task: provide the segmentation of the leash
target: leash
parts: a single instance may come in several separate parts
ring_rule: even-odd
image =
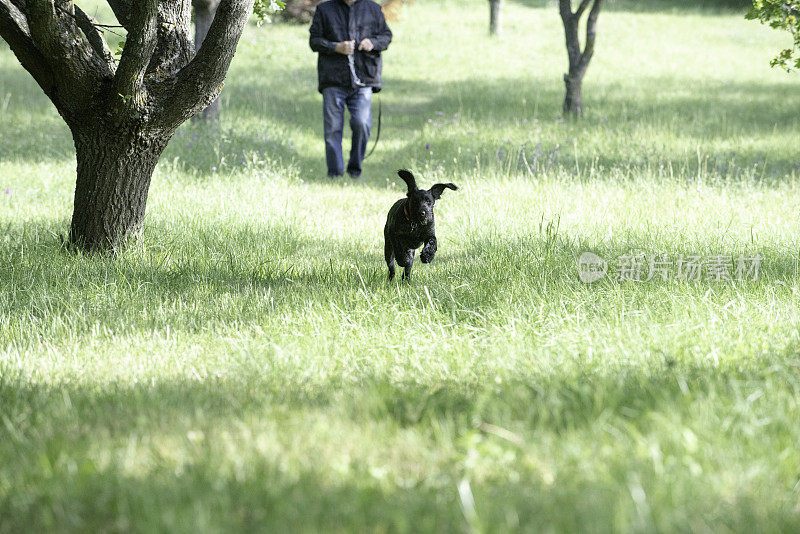
[[[381,129],[382,107],[380,96],[378,96],[379,111],[378,118],[376,137],[372,148],[369,152],[363,159],[367,159],[374,151],[378,143],[380,136]]]
[[[362,160],[366,160],[374,151],[379,141],[381,128],[382,108],[380,97],[378,97],[379,110],[376,137],[372,148],[366,156]],[[348,62],[348,67],[349,67],[352,79],[357,86],[364,87],[364,83],[359,79],[355,71],[354,58],[354,54],[350,54],[347,56]]]
[[[374,151],[378,143],[380,136],[382,112],[382,105],[380,97],[378,97],[379,112],[378,117],[378,122],[376,136],[372,149],[369,152],[362,160],[366,160]],[[352,79],[355,82],[356,86],[362,87],[366,86],[358,77],[355,71],[354,58],[354,54],[350,54],[347,56],[348,62],[348,67],[349,67]]]

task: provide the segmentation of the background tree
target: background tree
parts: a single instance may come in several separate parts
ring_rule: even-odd
[[[195,54],[199,51],[207,35],[214,18],[217,8],[219,4],[219,0],[192,0],[192,6],[194,11],[195,33],[194,44],[195,42]],[[221,96],[218,96],[212,103],[196,116],[210,122],[218,123],[220,119],[221,103]]]
[[[778,66],[788,71],[794,68],[800,68],[800,28],[800,1],[794,0],[754,0],[752,6],[745,17],[752,20],[759,20],[764,24],[769,24],[772,28],[785,30],[791,33],[793,39],[792,48],[782,50],[770,63],[773,67]]]
[[[317,5],[324,0],[286,0],[286,8],[281,12],[280,17],[281,20],[305,24],[310,23],[313,18]]]
[[[583,79],[594,51],[597,20],[601,6],[603,0],[581,0],[575,12],[572,11],[571,0],[559,0],[560,15],[564,26],[567,52],[569,61],[569,71],[564,76],[566,92],[563,108],[565,114],[581,115],[583,111],[582,96],[581,92]],[[579,37],[579,29],[580,19],[591,3],[591,7],[586,23],[586,36],[583,51],[581,47]]]
[[[141,228],[152,174],[159,157],[177,127],[215,99],[219,93],[242,31],[253,9],[254,0],[222,0],[201,49],[195,56],[190,30],[190,0],[107,0],[117,19],[127,32],[127,39],[119,61],[110,51],[103,34],[103,26],[89,16],[74,2],[59,0],[0,0],[0,36],[6,41],[21,64],[33,77],[70,128],[76,149],[77,177],[69,243],[85,250],[113,250]],[[267,9],[260,0],[260,10]]]
[[[491,35],[500,35],[502,32],[502,21],[501,17],[503,0],[489,0],[490,12],[490,26],[489,30]]]

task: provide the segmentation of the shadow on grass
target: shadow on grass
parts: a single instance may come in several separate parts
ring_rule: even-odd
[[[576,169],[573,141],[577,142],[577,161],[580,169],[597,168],[604,174],[618,168],[627,172],[667,168],[695,176],[699,168],[728,180],[767,176],[781,178],[800,168],[797,154],[783,144],[776,146],[751,142],[795,134],[800,113],[800,88],[790,84],[704,82],[687,91],[685,81],[662,77],[638,79],[631,88],[618,83],[599,85],[588,79],[585,87],[586,117],[578,122],[561,120],[562,85],[557,79],[545,87],[524,76],[518,79],[450,81],[446,82],[388,79],[384,93],[381,141],[372,157],[365,162],[365,185],[383,187],[397,169],[408,165],[433,169],[453,169],[453,157],[464,151],[462,172],[473,171],[476,156],[484,169],[509,170],[519,173]],[[297,69],[274,80],[265,75],[261,84],[229,84],[226,88],[227,114],[244,122],[224,121],[222,130],[209,129],[201,124],[184,124],[161,158],[162,165],[174,163],[203,177],[225,169],[246,169],[270,164],[295,165],[304,181],[324,180],[325,170],[320,116],[321,100],[317,91],[294,93],[282,83],[286,76],[315,78],[313,68]],[[43,95],[25,105],[26,126],[16,135],[2,135],[0,158],[8,160],[44,161],[73,158],[73,146],[67,130]],[[38,90],[22,68],[4,68],[0,74],[12,96]],[[666,149],[653,144],[652,134],[641,135],[652,130],[669,139]],[[320,139],[316,145],[298,145],[298,136]],[[8,119],[7,125],[17,124],[17,119]]]
[[[316,410],[355,422],[392,420],[400,427],[454,425],[459,434],[478,428],[482,422],[560,433],[589,427],[605,415],[623,416],[625,420],[648,425],[650,413],[692,414],[692,400],[721,396],[727,402],[743,401],[762,381],[782,380],[793,389],[800,389],[800,378],[792,374],[797,363],[797,347],[764,358],[717,363],[664,354],[645,364],[621,360],[614,364],[574,362],[550,370],[497,382],[475,378],[471,381],[436,380],[431,383],[394,380],[391,369],[384,375],[337,376],[321,380],[300,380],[270,367],[269,360],[230,363],[228,377],[166,378],[151,381],[116,383],[70,382],[36,385],[18,377],[6,361],[0,380],[0,395],[8,421],[20,423],[9,436],[23,441],[26,429],[42,426],[41,430],[72,439],[93,439],[95,431],[112,440],[146,428],[155,433],[190,430],[195,423],[211,431],[216,424],[262,413],[279,425],[289,419],[292,411]]]
[[[762,250],[763,261],[758,281],[713,282],[706,277],[699,283],[652,280],[646,284],[606,279],[588,287],[578,279],[577,258],[585,249],[578,239],[562,233],[555,237],[542,232],[505,240],[477,236],[459,250],[441,249],[432,265],[415,264],[412,282],[389,282],[380,247],[369,249],[354,243],[300,235],[290,224],[277,223],[257,228],[219,224],[193,227],[188,233],[170,235],[170,229],[151,225],[144,236],[116,258],[80,257],[63,250],[56,236],[35,236],[9,225],[9,239],[0,248],[7,260],[0,269],[0,282],[5,288],[4,303],[7,322],[2,343],[38,344],[40,335],[83,335],[101,324],[113,331],[164,329],[193,332],[229,325],[261,325],[264,317],[299,311],[311,303],[339,302],[363,311],[363,303],[373,301],[411,313],[433,313],[442,320],[483,327],[509,302],[529,302],[532,310],[555,306],[551,313],[559,313],[559,299],[565,298],[590,304],[583,313],[589,313],[607,293],[625,292],[639,301],[654,299],[656,308],[671,306],[662,296],[672,291],[725,302],[743,299],[742,295],[767,295],[780,285],[789,293],[797,280],[796,253],[790,250],[777,254]],[[630,252],[630,236],[621,243],[610,242],[592,250],[610,261]],[[41,324],[41,331],[32,332],[25,327],[33,321]],[[758,250],[725,251],[750,257]],[[672,254],[704,253],[696,250],[674,250]],[[142,309],[159,311],[147,314],[143,322]]]
[[[478,520],[496,526],[576,531],[589,524],[604,531],[635,520],[635,506],[629,499],[629,476],[634,472],[651,498],[666,489],[651,460],[634,452],[636,440],[658,430],[664,416],[690,421],[696,405],[727,411],[751,393],[745,382],[774,379],[781,358],[773,358],[754,369],[709,367],[701,363],[640,366],[617,366],[602,372],[557,369],[552,373],[501,383],[398,383],[385,377],[362,377],[357,382],[336,380],[309,387],[257,369],[238,369],[235,379],[165,380],[149,384],[72,384],[34,385],[0,372],[0,399],[6,431],[0,443],[0,455],[15,459],[0,466],[0,531],[39,529],[124,531],[269,530],[333,531],[374,530],[433,532],[460,530],[464,523],[458,487],[464,476],[460,458],[477,453],[486,462],[494,455],[512,458],[513,478],[505,470],[471,480]],[[299,465],[285,463],[278,455],[288,451],[263,452],[253,440],[260,433],[289,447],[282,431],[314,434],[312,429],[297,430],[310,413],[340,425],[368,428],[371,422],[391,421],[459,454],[426,478],[410,481],[377,478],[369,466],[353,462],[345,473],[331,471],[325,460],[301,457]],[[681,512],[648,518],[653,527],[687,527],[701,521],[739,530],[746,526],[769,530],[796,526],[799,518],[779,488],[752,488],[726,497],[707,475],[691,477],[691,482],[669,475],[668,503]],[[541,435],[584,437],[608,428],[609,421],[626,425],[616,430],[621,449],[632,454],[591,458],[592,472],[562,459],[555,484],[522,459],[535,457]],[[774,422],[770,432],[793,432]],[[234,450],[224,446],[232,438]],[[778,408],[763,406],[769,414]],[[681,449],[663,452],[681,455]]]
[[[581,121],[561,120],[562,86],[556,82],[547,87],[535,86],[534,80],[516,79],[443,82],[387,80],[384,94],[381,140],[372,158],[365,162],[366,185],[382,187],[395,170],[409,164],[451,169],[453,157],[468,150],[471,158],[478,156],[487,168],[508,169],[524,174],[528,166],[534,173],[561,169],[574,170],[573,139],[578,141],[578,163],[581,168],[644,170],[664,166],[689,175],[697,175],[698,166],[718,177],[735,180],[753,176],[753,167],[759,167],[757,176],[784,176],[799,168],[798,156],[784,145],[766,147],[750,142],[776,135],[790,136],[797,130],[800,111],[800,88],[783,84],[761,84],[706,82],[687,92],[685,82],[667,78],[646,78],[628,89],[620,84],[595,85],[588,81],[585,90],[587,114]],[[258,104],[248,95],[269,93],[274,104],[266,112],[282,132],[295,131],[319,138],[318,154],[301,151],[288,139],[263,131],[234,128],[223,133],[223,140],[209,139],[224,149],[201,151],[215,159],[203,159],[175,147],[175,152],[188,167],[205,172],[225,157],[246,162],[253,155],[296,163],[304,179],[325,180],[320,113],[321,102],[317,93],[287,95],[266,83],[257,85],[233,85],[227,89],[235,113],[249,115]],[[641,131],[660,131],[674,148],[659,147],[642,137]],[[464,171],[476,165],[467,158]],[[506,139],[501,141],[492,130],[500,131]],[[798,98],[787,98],[787,91],[797,93]],[[525,167],[519,154],[525,149]],[[350,145],[345,131],[345,151]],[[698,163],[697,149],[703,158]],[[601,152],[594,146],[605,145]],[[490,125],[487,133],[481,125]],[[533,87],[530,92],[519,87]]]

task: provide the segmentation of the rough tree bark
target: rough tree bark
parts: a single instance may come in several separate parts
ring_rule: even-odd
[[[502,10],[503,0],[489,0],[490,12],[490,35],[500,36],[502,32]]]
[[[219,0],[192,0],[192,5],[194,9],[195,31],[195,54],[199,51],[204,41],[215,16],[217,8],[219,4]],[[220,119],[221,105],[221,96],[218,96],[214,101],[199,114],[195,116],[211,123],[218,123]]]
[[[580,115],[583,111],[582,92],[582,85],[583,79],[594,51],[597,20],[601,6],[603,0],[582,0],[574,13],[571,8],[571,0],[559,0],[560,15],[565,29],[565,37],[569,63],[569,71],[564,76],[566,92],[563,107],[564,114]],[[584,47],[581,51],[579,36],[579,25],[581,17],[591,3],[591,7],[586,24],[586,37]]]
[[[132,131],[121,136],[117,130],[112,131],[87,125],[72,130],[77,158],[77,179],[70,235],[70,242],[90,249],[105,249],[107,244],[113,248],[130,236],[135,235],[142,227],[151,177],[158,160],[168,141],[168,137],[141,132]]]
[[[113,251],[141,228],[152,174],[160,155],[178,126],[204,108],[217,97],[244,27],[252,11],[254,0],[221,0],[203,46],[195,56],[190,31],[190,0],[107,0],[119,22],[127,31],[127,41],[118,62],[110,52],[99,24],[72,2],[60,0],[0,0],[0,33],[22,65],[34,78],[70,128],[76,149],[77,173],[73,215],[69,235],[69,243],[87,251]]]

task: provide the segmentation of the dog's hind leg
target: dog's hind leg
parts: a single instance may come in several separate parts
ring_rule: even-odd
[[[393,280],[395,276],[395,257],[393,248],[389,240],[387,238],[385,241],[385,259],[389,272],[389,281]]]

